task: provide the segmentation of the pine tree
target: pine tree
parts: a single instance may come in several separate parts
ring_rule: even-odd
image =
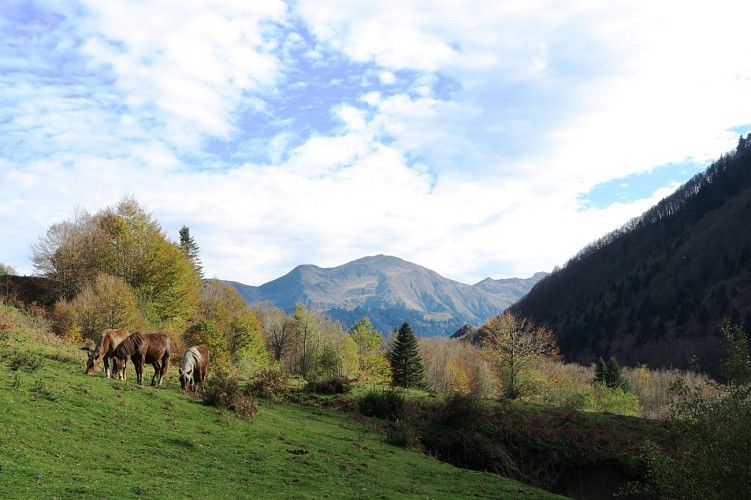
[[[601,357],[599,359],[595,367],[594,379],[596,383],[601,383],[611,389],[620,388],[626,392],[631,392],[631,387],[629,382],[624,376],[615,356],[611,356],[607,362]]]
[[[199,255],[200,250],[194,239],[190,234],[189,228],[183,225],[179,232],[180,240],[179,246],[186,254],[196,269],[202,279],[204,279],[203,270]]]
[[[392,385],[408,388],[425,388],[426,384],[423,364],[419,352],[417,339],[412,330],[408,322],[404,322],[400,329],[396,332],[396,338],[390,356],[392,375]]]
[[[604,359],[600,357],[597,362],[595,366],[594,377],[594,381],[604,384],[606,379],[607,369],[607,364]]]

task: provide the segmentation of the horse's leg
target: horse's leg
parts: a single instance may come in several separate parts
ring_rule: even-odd
[[[161,369],[158,361],[156,361],[152,363],[152,365],[154,369],[154,374],[152,378],[151,385],[152,386],[158,385],[157,384],[157,378],[159,375]]]
[[[201,390],[201,392],[203,392],[205,379],[205,368],[199,366],[198,371],[198,376],[197,385],[199,385]]]
[[[105,377],[107,378],[111,378],[110,365],[109,360],[110,362],[110,359],[109,355],[105,354],[103,358],[103,362],[105,369]],[[114,368],[114,363],[113,366]]]
[[[159,384],[161,387],[162,380],[166,373],[169,366],[170,357],[169,352],[167,352],[162,359],[161,368],[159,379]]]
[[[132,360],[134,364],[136,370],[137,378],[137,385],[143,385],[143,373],[145,362],[144,356],[133,356]]]

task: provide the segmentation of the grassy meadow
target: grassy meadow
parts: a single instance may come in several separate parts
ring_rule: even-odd
[[[179,392],[176,366],[171,367],[162,388],[137,387],[131,365],[126,382],[82,374],[87,353],[40,329],[28,328],[6,310],[0,322],[0,498],[13,498],[319,498],[555,498],[552,494],[494,474],[465,470],[448,465],[418,451],[388,444],[367,420],[346,413],[287,402],[260,401],[260,412],[247,420],[202,404],[200,400]],[[145,377],[150,381],[152,367],[147,367]]]

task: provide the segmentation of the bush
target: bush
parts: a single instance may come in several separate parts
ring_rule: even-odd
[[[600,383],[594,383],[592,390],[591,406],[585,409],[592,411],[632,416],[637,416],[639,413],[639,407],[637,395],[627,391],[620,387],[610,388]]]
[[[307,385],[307,390],[317,394],[343,394],[349,392],[351,388],[350,382],[347,378],[339,376],[332,376],[328,377],[315,379],[310,380]]]
[[[492,430],[495,426],[492,409],[481,399],[471,396],[454,395],[449,397],[442,403],[437,404],[428,417],[430,421],[422,435],[423,441],[430,450],[442,460],[460,467],[493,472],[516,478],[521,477],[518,467],[506,449],[505,444],[492,436]]]
[[[369,417],[374,417],[394,421],[401,419],[404,413],[405,401],[403,394],[393,389],[382,390],[372,389],[365,394],[359,401],[359,412],[363,415]]]
[[[748,498],[751,487],[751,456],[748,452],[751,447],[751,385],[731,385],[724,387],[719,395],[708,398],[702,395],[701,390],[678,383],[675,388],[680,400],[673,406],[673,416],[684,439],[681,459],[668,456],[654,446],[646,448],[645,459],[648,471],[648,493],[656,497],[671,498]]]
[[[44,365],[44,359],[35,355],[22,352],[16,352],[10,359],[9,368],[14,371],[16,371],[22,368],[31,371],[35,371]]]
[[[244,391],[247,395],[267,399],[272,399],[278,394],[286,390],[289,384],[289,374],[281,370],[275,369],[264,369],[255,375],[254,377],[246,387]]]
[[[237,378],[225,373],[219,373],[210,379],[208,386],[205,389],[203,395],[203,401],[206,405],[229,410],[235,413],[239,418],[249,418],[255,415],[260,410],[257,402],[248,398],[244,392],[240,389],[240,385]]]

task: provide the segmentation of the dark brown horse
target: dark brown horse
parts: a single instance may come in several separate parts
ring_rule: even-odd
[[[179,369],[179,378],[181,385],[183,391],[192,390],[198,385],[203,391],[209,360],[209,353],[206,346],[200,345],[189,348],[183,355]]]
[[[165,334],[161,333],[145,334],[141,332],[134,332],[119,344],[112,356],[113,365],[117,374],[123,371],[129,356],[133,363],[137,376],[137,383],[143,386],[143,370],[146,363],[151,364],[155,370],[151,385],[160,385],[169,365],[171,342],[169,337]],[[125,377],[117,377],[123,379]]]
[[[100,336],[93,351],[89,355],[85,373],[89,375],[95,374],[99,369],[99,362],[102,360],[105,368],[105,375],[108,379],[114,376],[113,370],[110,370],[109,362],[114,351],[121,342],[131,334],[123,329],[105,329]],[[125,369],[123,368],[121,377],[119,373],[117,378],[124,378],[125,376]]]

